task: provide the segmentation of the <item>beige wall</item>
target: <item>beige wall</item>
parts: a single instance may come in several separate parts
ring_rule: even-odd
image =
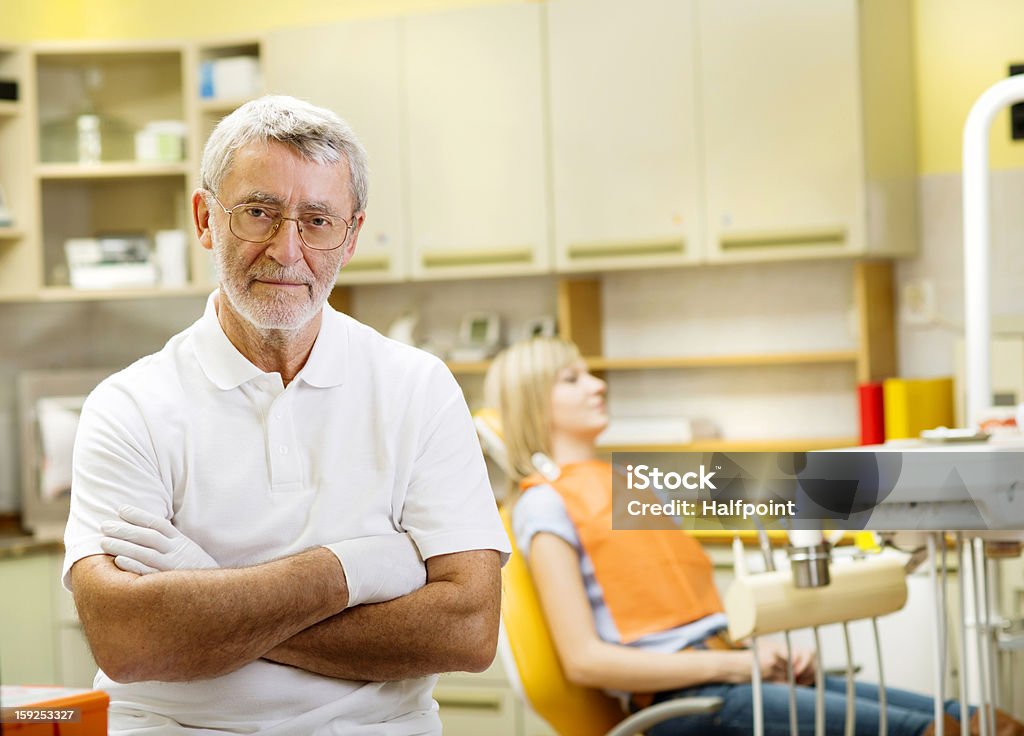
[[[960,171],[962,128],[970,107],[982,91],[1007,75],[1009,63],[1024,63],[1024,3],[1019,0],[916,0],[916,45],[919,169],[922,174]],[[1024,141],[1010,141],[1008,114],[1004,111],[994,122],[990,141],[992,169],[1024,167]]]
[[[508,0],[306,0],[291,4],[273,0],[176,0],[170,3],[159,0],[0,0],[0,16],[5,27],[0,36],[11,41],[78,39],[143,39],[194,38],[262,32],[285,26],[300,26],[359,17],[380,16],[500,3]]]

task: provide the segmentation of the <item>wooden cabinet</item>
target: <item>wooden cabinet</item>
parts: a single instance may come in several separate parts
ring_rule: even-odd
[[[528,709],[515,694],[509,680],[499,655],[488,670],[478,674],[462,673],[450,673],[441,676],[434,692],[434,697],[438,704],[445,736],[476,736],[483,734],[498,736],[556,736],[547,724]]]
[[[401,21],[394,19],[373,19],[326,25],[313,28],[283,29],[270,34],[264,43],[267,91],[296,96],[335,111],[350,124],[367,151],[371,170],[367,218],[361,232],[355,257],[339,274],[338,283],[343,284],[402,280],[407,276],[409,240],[405,222],[405,188],[403,164],[401,61]]]
[[[561,271],[651,267],[694,263],[702,252],[702,209],[697,120],[695,0],[551,0],[547,5],[551,148],[556,268]]]
[[[218,119],[261,90],[292,94],[332,108],[349,120],[369,151],[372,176],[368,214],[356,258],[338,277],[341,284],[601,271],[739,261],[911,254],[916,247],[916,183],[910,0],[821,0],[809,8],[800,0],[766,0],[753,7],[740,0],[549,0],[273,31],[267,39],[250,37],[181,44],[51,44],[0,48],[0,75],[21,82],[22,100],[0,103],[0,179],[16,221],[0,228],[0,299],[97,299],[206,291],[215,281],[209,257],[192,236],[188,199],[197,180],[202,145]],[[86,291],[69,289],[64,241],[111,232],[152,235],[160,229],[183,229],[190,244],[186,287]],[[162,119],[188,123],[182,160],[142,163],[132,147],[132,131]],[[206,69],[229,61],[258,71],[256,81],[201,97]],[[82,162],[77,123],[92,112],[102,119],[104,145],[96,163]]]
[[[0,681],[12,684],[55,684],[57,674],[54,629],[53,596],[50,557],[45,554],[31,554],[0,559],[0,588],[5,592],[0,598],[0,665]]]
[[[703,139],[709,261],[720,261],[876,254],[909,254],[916,246],[916,165],[914,151],[910,3],[884,0],[823,0],[809,4],[800,0],[773,0],[752,4],[738,0],[698,0],[700,110]]]
[[[546,175],[540,6],[533,4],[505,4],[437,14],[408,16],[405,20],[404,62],[407,158],[412,265],[413,278],[453,278],[540,273],[550,269],[547,179]]]
[[[61,685],[67,687],[91,688],[97,669],[82,632],[71,595],[61,587],[60,577],[64,555],[61,545],[19,540],[12,545],[36,549],[0,549],[0,587],[4,592],[0,602],[0,680],[9,684]]]

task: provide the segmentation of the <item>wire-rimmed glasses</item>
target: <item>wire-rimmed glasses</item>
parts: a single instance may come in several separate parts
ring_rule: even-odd
[[[319,211],[304,212],[295,217],[285,217],[280,209],[264,202],[244,202],[229,209],[211,192],[213,198],[229,217],[229,229],[234,236],[246,242],[264,243],[275,237],[285,219],[295,222],[301,242],[312,250],[329,251],[345,246],[356,223],[336,215]]]

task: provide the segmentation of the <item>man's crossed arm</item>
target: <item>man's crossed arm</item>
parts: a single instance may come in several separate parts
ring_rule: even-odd
[[[144,680],[185,681],[224,675],[262,657],[332,677],[361,680],[401,679],[454,670],[481,671],[492,662],[496,645],[500,591],[499,556],[494,550],[477,550],[433,557],[426,561],[426,585],[409,594],[386,602],[349,607],[350,592],[339,556],[321,547],[253,567],[230,569],[180,569],[142,576],[119,568],[110,554],[85,557],[72,567],[72,584],[79,613],[98,665],[114,680],[125,682]],[[167,556],[147,559],[146,567],[160,570]]]

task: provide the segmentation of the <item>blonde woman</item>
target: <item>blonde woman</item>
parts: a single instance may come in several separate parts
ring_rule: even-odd
[[[753,721],[750,650],[733,646],[725,637],[726,620],[712,580],[711,564],[697,542],[683,531],[610,531],[612,467],[596,459],[596,439],[608,424],[605,382],[589,373],[575,346],[560,339],[538,338],[513,345],[497,357],[486,378],[485,389],[489,405],[500,411],[512,479],[522,490],[513,507],[513,526],[518,547],[526,557],[564,670],[571,681],[622,696],[633,708],[688,695],[720,696],[725,704],[717,714],[677,719],[648,730],[649,736],[692,734],[750,734]],[[761,646],[759,664],[764,681],[765,733],[769,736],[789,736],[789,707],[785,648]],[[932,734],[932,698],[888,688],[888,729],[892,736]],[[877,736],[879,711],[877,687],[860,684],[856,704],[857,735]],[[843,735],[845,722],[845,680],[826,679],[826,733]],[[814,689],[797,687],[800,734],[814,733]],[[815,662],[808,652],[795,652],[792,666],[801,685],[813,683]],[[530,457],[539,451],[553,459],[561,474],[551,481],[538,474]],[[957,720],[947,715],[947,733],[959,733]],[[1019,725],[1008,722],[1006,734],[1024,734]],[[958,716],[958,704],[950,702],[946,710]]]

